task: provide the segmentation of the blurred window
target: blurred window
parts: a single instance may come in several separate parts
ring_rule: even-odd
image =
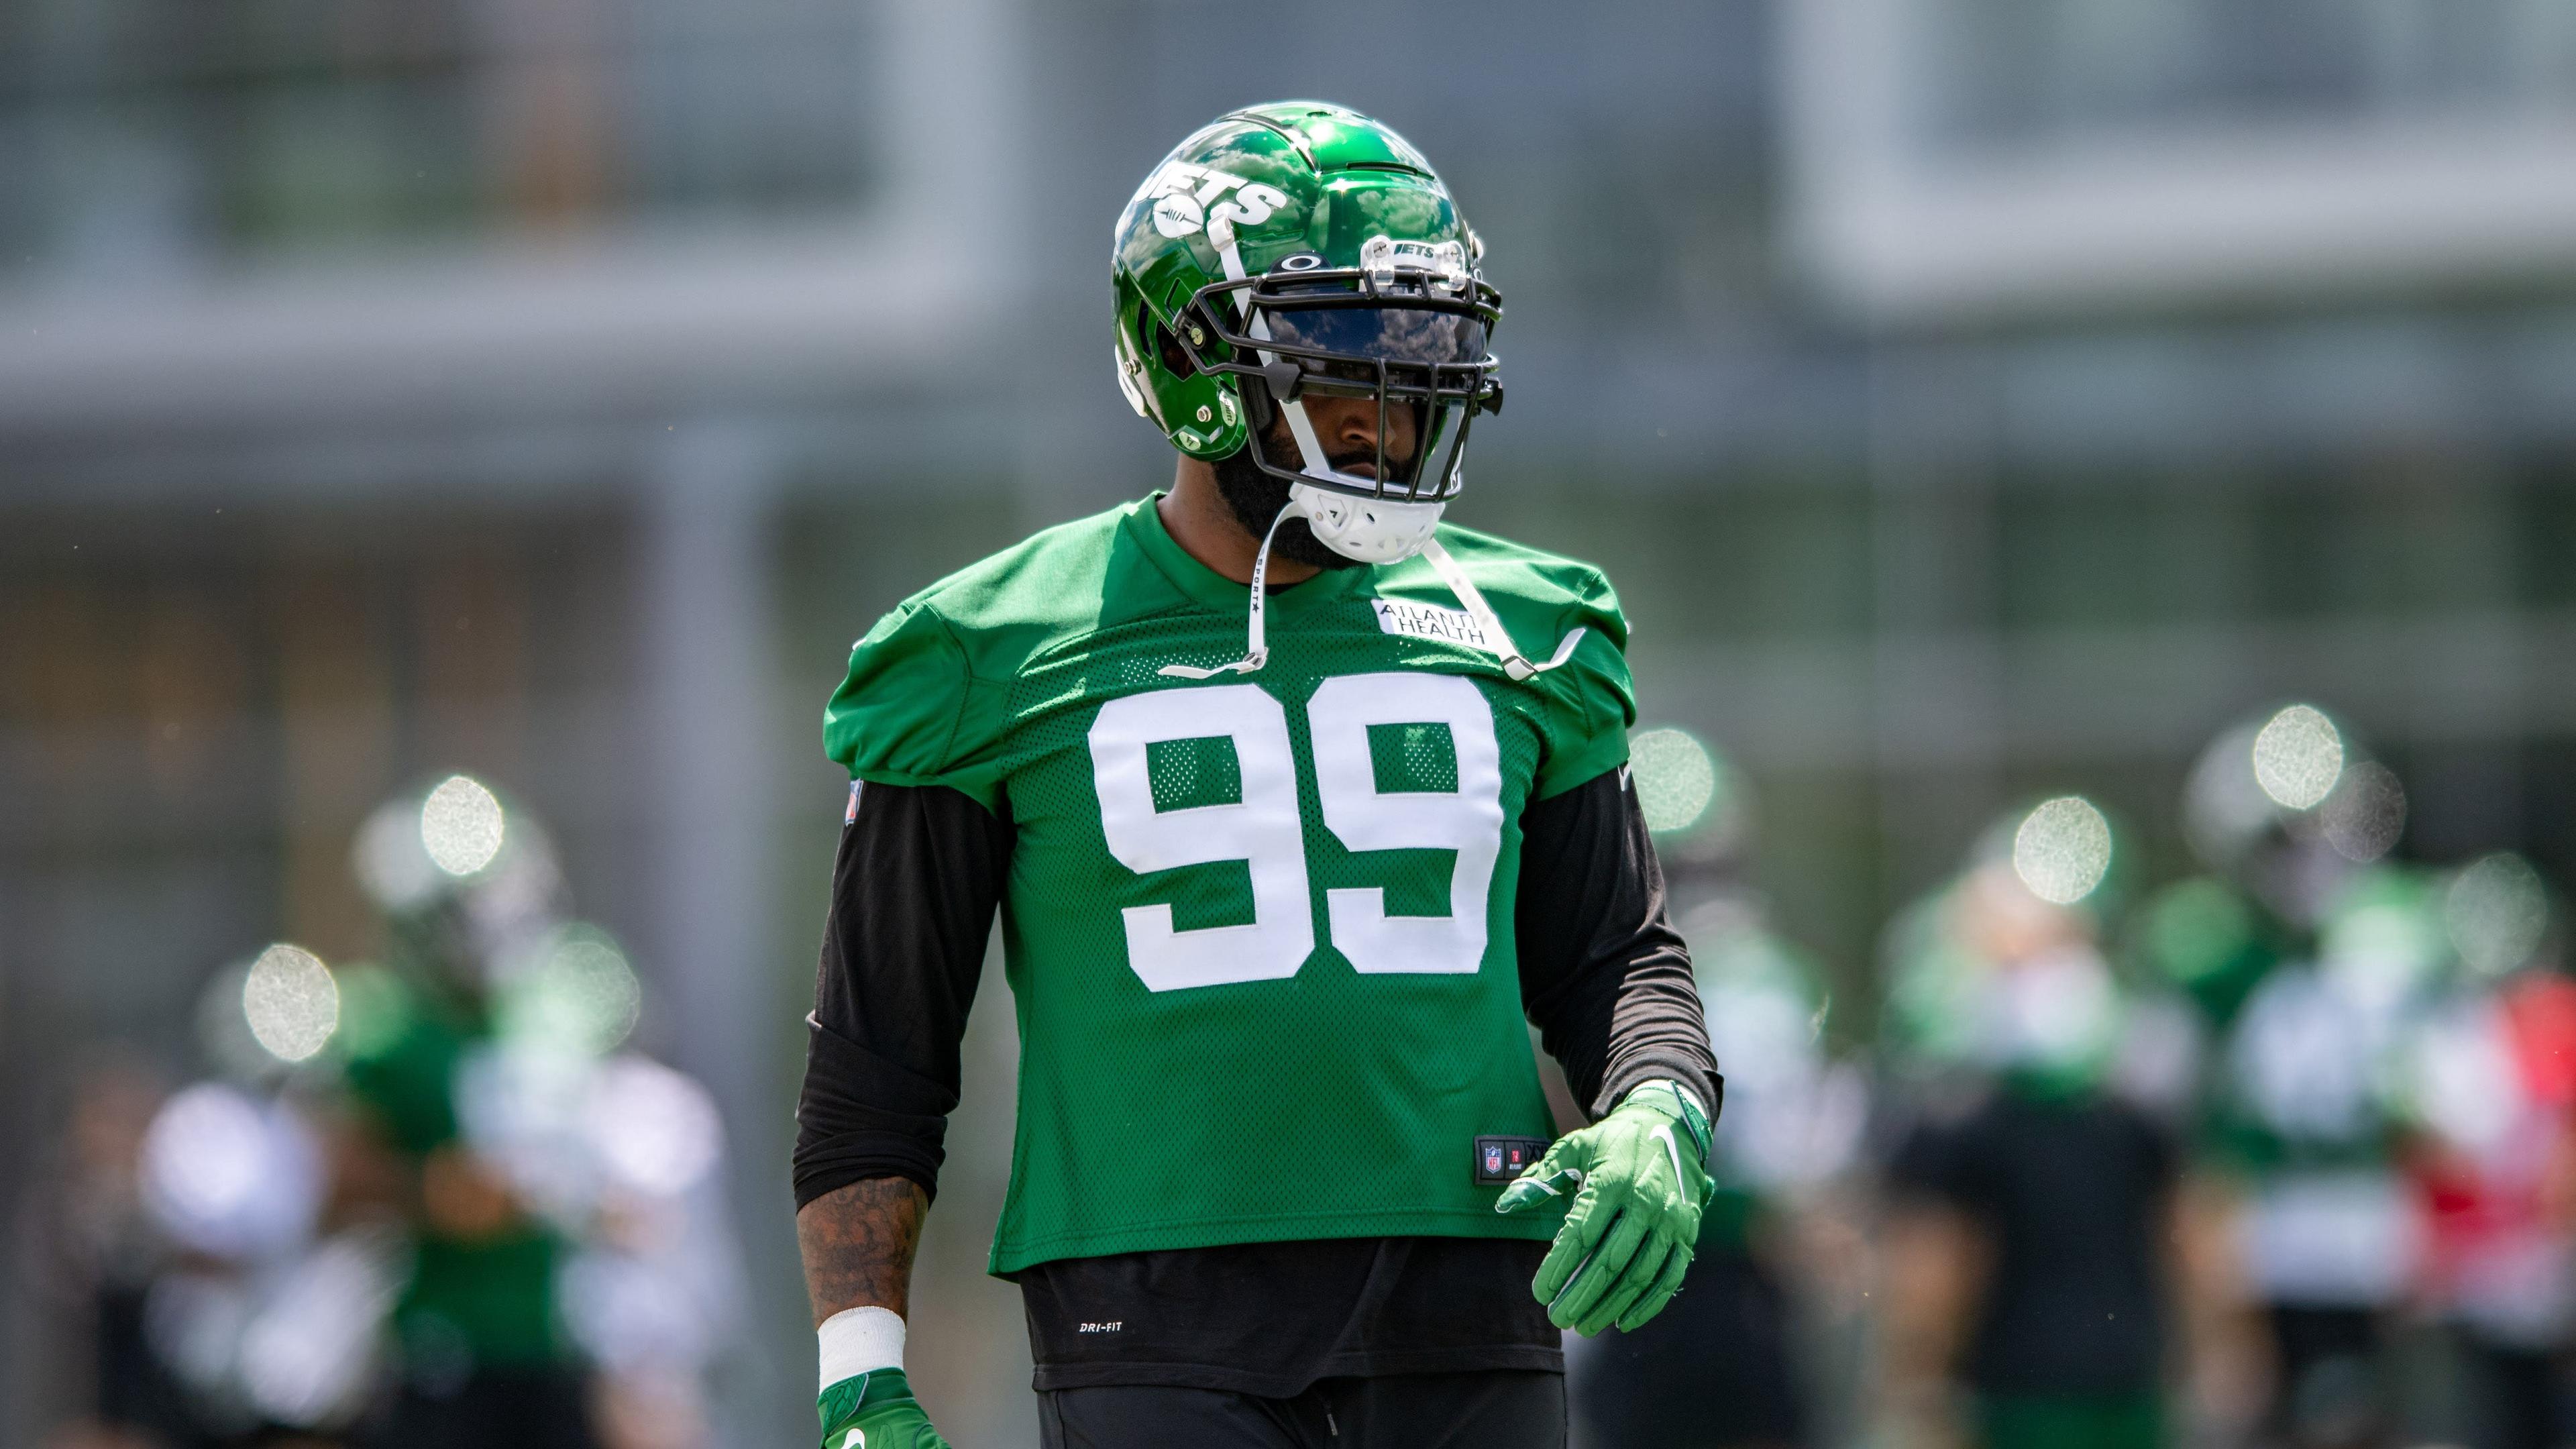
[[[2096,131],[2254,121],[2343,123],[2439,113],[2510,113],[2576,106],[2576,8],[2557,0],[2088,0],[1906,0],[1908,53],[1920,57],[1909,132],[1929,151],[2057,141]]]
[[[2519,609],[2563,608],[2576,601],[2576,577],[2564,564],[2576,550],[2576,473],[2564,459],[2505,460],[2432,454],[2328,469],[2311,461],[2210,472],[2051,467],[2012,474],[1998,498],[1998,621],[2005,629],[2132,628],[2332,619],[2463,620]]]
[[[2576,606],[2576,568],[2569,568],[2569,560],[2576,559],[2576,458],[2563,455],[2550,458],[2534,468],[2530,484],[2516,499],[2521,516],[2514,529],[2519,596],[2536,607]]]
[[[32,0],[0,11],[0,269],[74,265],[127,277],[276,249],[592,228],[631,222],[715,220],[850,208],[868,193],[876,7],[793,0],[687,7],[669,1],[517,0],[503,6],[448,0]]]

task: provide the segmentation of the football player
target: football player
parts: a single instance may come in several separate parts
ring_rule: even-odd
[[[1181,452],[1170,489],[1042,533],[908,598],[861,639],[826,715],[826,747],[858,784],[835,868],[794,1158],[800,1241],[818,1325],[827,1449],[940,1446],[903,1373],[909,1267],[960,1085],[959,1042],[997,909],[1022,1042],[1014,1163],[989,1268],[1023,1288],[1048,1446],[1563,1445],[1561,1333],[1643,1323],[1673,1294],[1693,1253],[1719,1085],[1683,944],[1667,923],[1660,871],[1624,766],[1633,706],[1620,607],[1597,569],[1441,522],[1461,486],[1470,425],[1503,401],[1488,335],[1502,313],[1476,238],[1425,158],[1386,126],[1335,105],[1287,102],[1230,113],[1189,137],[1153,170],[1117,220],[1113,258],[1116,375],[1128,402]],[[1592,1124],[1555,1141],[1523,1017],[1562,1065]]]

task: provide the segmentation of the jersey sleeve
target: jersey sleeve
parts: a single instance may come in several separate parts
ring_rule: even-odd
[[[1628,760],[1628,732],[1636,717],[1633,682],[1625,655],[1628,629],[1613,589],[1601,573],[1586,569],[1576,602],[1566,613],[1557,636],[1579,627],[1585,631],[1568,663],[1539,677],[1549,703],[1545,718],[1545,748],[1532,798],[1543,799],[1562,793],[1623,764]]]
[[[847,675],[827,707],[824,730],[825,752],[858,780],[902,786],[947,786],[969,796],[990,811],[999,811],[999,772],[982,718],[994,701],[994,690],[972,674],[967,655],[946,620],[928,603],[906,603],[879,621],[853,648]]]

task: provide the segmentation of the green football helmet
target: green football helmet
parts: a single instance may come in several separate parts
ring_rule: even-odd
[[[1419,550],[1444,502],[1460,490],[1466,440],[1476,414],[1500,409],[1502,390],[1487,339],[1501,315],[1500,295],[1478,273],[1481,245],[1422,154],[1384,125],[1338,105],[1288,101],[1231,112],[1190,136],[1153,169],[1118,219],[1113,256],[1116,367],[1125,398],[1187,456],[1215,461],[1247,447],[1263,471],[1287,481],[1320,539],[1352,556],[1380,562]],[[1333,466],[1300,400],[1317,394],[1373,399],[1380,413],[1373,471]],[[1386,457],[1389,413],[1412,408],[1417,444],[1410,458]],[[1283,419],[1295,456],[1277,456],[1267,436],[1274,416]]]

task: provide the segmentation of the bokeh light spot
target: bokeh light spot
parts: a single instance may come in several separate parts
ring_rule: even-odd
[[[141,1148],[137,1186],[153,1219],[184,1247],[233,1259],[264,1256],[303,1241],[322,1203],[319,1151],[310,1131],[281,1103],[266,1103],[235,1087],[209,1082],[187,1088],[165,1102],[147,1130]]]
[[[609,1170],[626,1186],[653,1196],[675,1196],[700,1182],[717,1163],[723,1142],[721,1118],[704,1088],[677,1072],[641,1058],[625,1057],[601,1070],[588,1104],[587,1131]]]
[[[1656,728],[1637,733],[1631,740],[1631,778],[1649,829],[1659,833],[1688,829],[1706,814],[1717,792],[1717,763],[1708,748],[1688,732],[1673,728]]]
[[[2070,905],[2090,895],[2105,877],[2112,857],[2112,837],[2108,821],[2099,809],[2081,797],[2069,796],[2045,801],[2028,814],[2015,832],[2012,857],[2014,872],[2034,895],[2053,904]]]
[[[241,997],[243,1013],[258,1045],[283,1062],[301,1062],[317,1054],[328,1042],[339,1021],[339,995],[335,981],[325,964],[314,954],[294,945],[276,944],[257,957],[245,978]]]
[[[420,814],[420,839],[435,866],[453,876],[471,876],[489,866],[502,849],[506,821],[501,805],[489,789],[467,776],[455,775],[440,783],[424,800]]]
[[[2187,986],[2215,978],[2258,948],[2257,924],[2251,907],[2236,891],[2216,879],[2202,878],[2179,883],[2159,894],[2146,910],[2143,939],[2150,959],[2173,981]]]
[[[2453,881],[2444,900],[2444,918],[2453,946],[2468,969],[2484,976],[2498,975],[2525,963],[2539,946],[2547,928],[2548,910],[2545,886],[2532,866],[2518,855],[2503,851],[2480,858],[2463,869]]]
[[[633,1032],[640,1014],[641,987],[626,957],[612,937],[592,927],[574,925],[552,935],[539,949],[535,960],[509,984],[504,1012],[503,1030],[516,1039],[547,1048],[597,1056],[611,1052]]]
[[[2251,753],[2255,778],[2266,795],[2283,807],[2302,810],[2314,807],[2329,796],[2344,771],[2345,753],[2340,734],[2324,713],[2309,705],[2295,704],[2280,710],[2264,725],[2254,741]]]
[[[186,1221],[214,1220],[236,1213],[257,1193],[267,1145],[267,1132],[258,1107],[242,1093],[221,1085],[201,1084],[175,1095],[156,1117],[142,1147],[143,1184],[160,1211]]]

